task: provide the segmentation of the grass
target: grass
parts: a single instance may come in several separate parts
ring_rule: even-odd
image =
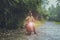
[[[56,24],[60,24],[60,22],[55,22]]]
[[[36,20],[35,23],[36,28],[37,27],[41,26],[44,22],[42,21]]]

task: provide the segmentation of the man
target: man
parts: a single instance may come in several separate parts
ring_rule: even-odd
[[[25,22],[27,32],[31,34],[31,32],[35,32],[33,33],[36,34],[35,27],[34,21],[35,21],[34,17],[32,15],[31,11],[29,11],[29,14],[26,18],[26,24]]]

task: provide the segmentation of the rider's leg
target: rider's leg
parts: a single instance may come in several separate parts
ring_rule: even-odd
[[[34,34],[36,34],[36,30],[34,26],[33,28]]]

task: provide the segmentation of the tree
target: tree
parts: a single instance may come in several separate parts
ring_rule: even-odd
[[[37,6],[41,5],[41,0],[0,0],[0,13],[1,15],[0,16],[1,20],[0,20],[0,24],[1,26],[0,27],[2,27],[3,26],[4,28],[10,28],[11,29],[11,28],[16,28],[17,26],[19,26],[19,25],[22,26],[23,25],[23,22],[28,12],[31,9],[31,10],[36,10],[37,9]],[[3,25],[4,25],[4,26]]]

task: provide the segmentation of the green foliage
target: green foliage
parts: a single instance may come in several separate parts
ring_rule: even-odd
[[[23,22],[27,14],[30,9],[33,10],[37,10],[37,6],[39,6],[40,5],[41,7],[41,0],[0,0],[0,19],[1,17],[0,24],[1,26],[0,27],[5,28],[11,28],[9,29],[18,27],[18,25],[21,26],[23,25]]]
[[[25,18],[27,15],[30,9],[32,11],[37,11],[37,15],[39,12],[39,16],[47,17],[46,16],[48,15],[48,11],[43,8],[42,5],[46,5],[48,1],[46,0],[0,0],[0,19],[1,17],[0,24],[1,26],[0,27],[5,28],[14,29],[12,28],[17,28],[23,26],[23,25]]]
[[[50,14],[50,19],[48,20],[59,21],[60,21],[60,13],[59,9],[60,11],[60,5],[59,7],[58,2],[55,8],[53,5],[49,8]]]

